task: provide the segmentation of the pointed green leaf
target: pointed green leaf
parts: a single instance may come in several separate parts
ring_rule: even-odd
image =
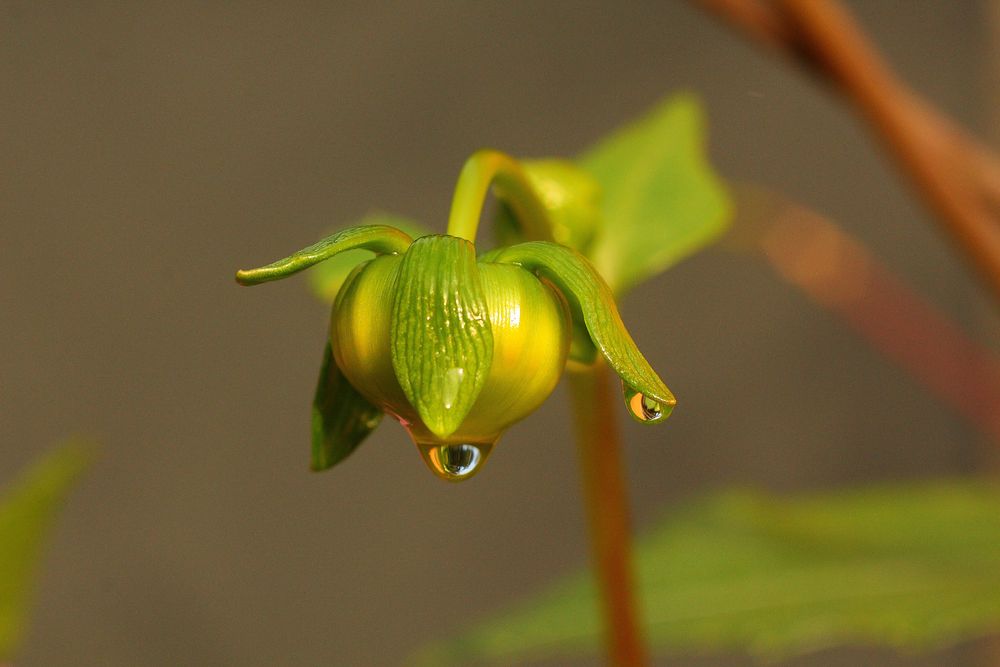
[[[391,342],[392,363],[401,387],[427,427],[439,437],[445,438],[458,428],[476,400],[489,372],[492,361],[493,343],[486,302],[478,274],[474,246],[466,240],[450,236],[427,236],[415,241],[403,257],[397,279],[397,289],[392,305]]]
[[[579,163],[596,178],[602,187],[604,222],[600,233],[588,255],[617,295],[653,276],[714,240],[724,231],[731,217],[731,205],[724,187],[709,165],[705,152],[704,114],[697,99],[690,95],[677,95],[660,104],[647,116],[617,132],[581,156]]]
[[[407,234],[393,227],[382,225],[366,225],[347,228],[336,233],[287,257],[265,266],[253,269],[236,271],[236,281],[243,285],[251,286],[288,277],[343,252],[359,248],[369,250],[376,253],[390,253],[394,254],[405,252],[412,240]]]
[[[10,660],[22,633],[34,576],[45,540],[59,510],[73,484],[90,461],[90,449],[85,445],[70,442],[55,450],[28,470],[17,480],[6,488],[0,500],[0,661]]]
[[[674,513],[637,543],[636,557],[648,635],[657,652],[714,653],[741,651],[772,659],[848,644],[882,644],[910,651],[935,649],[1000,631],[1000,484],[967,480],[897,485],[780,500],[745,492],[727,493]],[[427,647],[416,662],[422,665],[509,664],[532,658],[599,655],[602,630],[593,587],[585,572],[564,579],[541,594],[475,626],[457,638]]]
[[[315,266],[308,276],[309,286],[316,297],[328,303],[332,303],[337,293],[352,269],[363,261],[372,258],[372,253],[361,248],[343,252]],[[358,222],[357,226],[388,226],[401,230],[414,239],[430,234],[416,222],[407,218],[387,213],[376,212],[368,215]]]
[[[530,242],[499,249],[489,256],[500,262],[518,264],[529,270],[537,273],[551,282],[565,295],[573,313],[575,323],[583,321],[594,344],[626,385],[659,402],[668,411],[677,402],[673,395],[642,355],[622,322],[611,290],[591,264],[578,252],[557,244],[545,242]]]
[[[355,450],[360,443],[377,427],[383,415],[382,411],[368,401],[347,381],[334,360],[330,344],[327,342],[312,409],[312,451],[311,468],[315,471],[325,470],[339,463]]]

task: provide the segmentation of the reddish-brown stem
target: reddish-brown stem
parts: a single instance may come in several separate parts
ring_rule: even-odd
[[[581,468],[583,492],[589,520],[593,559],[596,569],[606,629],[609,664],[618,667],[639,667],[647,664],[648,660],[641,633],[633,581],[629,509],[621,443],[617,429],[615,411],[622,403],[612,384],[612,376],[604,362],[600,359],[593,367],[567,372]]]
[[[967,154],[945,120],[929,110],[916,96],[899,82],[874,50],[845,10],[829,0],[785,0],[781,5],[805,37],[816,56],[877,129],[897,158],[901,167],[909,174],[950,232],[982,271],[996,293],[1000,296],[1000,224],[983,210],[974,191],[977,184],[970,182],[967,162],[972,156]]]
[[[905,85],[893,73],[846,10],[834,0],[700,0],[703,5],[755,39],[792,56],[835,85],[869,121],[895,157],[902,171],[912,180],[927,203],[938,216],[945,229],[975,265],[996,297],[1000,300],[1000,160]]]
[[[996,442],[1000,441],[1000,356],[969,339],[958,326],[919,296],[847,233],[815,213],[791,204],[775,215],[769,227],[761,236],[760,247],[771,265],[787,280],[801,289],[817,302],[839,315],[874,347],[910,374],[945,404],[967,419]]]
[[[698,0],[704,8],[744,31],[754,39],[773,48],[794,50],[793,37],[785,20],[767,0]]]

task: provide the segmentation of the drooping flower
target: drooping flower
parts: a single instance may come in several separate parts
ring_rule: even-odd
[[[610,288],[581,253],[551,241],[531,241],[501,247],[477,258],[473,242],[458,235],[431,235],[415,239],[389,225],[365,225],[348,228],[271,265],[237,272],[237,281],[248,286],[287,277],[346,251],[361,248],[375,253],[375,258],[358,264],[344,280],[333,303],[329,338],[313,408],[313,469],[322,470],[344,459],[375,428],[384,412],[393,416],[406,428],[431,470],[444,479],[460,482],[477,472],[505,430],[537,409],[555,388],[569,357],[580,363],[593,363],[599,353],[621,378],[629,412],[639,421],[656,424],[667,417],[675,404],[674,396],[640,353],[621,320]],[[568,203],[554,194],[545,202],[531,189],[541,182],[534,176],[534,186],[526,177],[513,184],[525,190],[522,211],[546,224],[547,215],[556,219]],[[458,191],[450,228],[455,227],[455,209],[479,210],[466,204]],[[477,154],[502,166],[505,155],[488,152]]]

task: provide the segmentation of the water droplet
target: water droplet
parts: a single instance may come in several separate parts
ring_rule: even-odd
[[[669,404],[665,405],[628,386],[623,383],[624,398],[630,414],[638,421],[645,423],[656,423],[665,420],[671,413],[673,406]]]
[[[429,468],[438,476],[448,481],[463,481],[471,477],[481,469],[483,463],[489,455],[493,447],[492,443],[472,444],[447,444],[445,445],[416,443],[423,459]]]

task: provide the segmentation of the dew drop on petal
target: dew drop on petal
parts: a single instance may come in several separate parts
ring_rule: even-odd
[[[664,405],[629,386],[623,383],[623,392],[626,405],[633,418],[640,422],[647,423],[657,423],[666,419],[672,410],[673,405]]]
[[[463,481],[470,478],[480,470],[493,447],[492,443],[466,444],[427,444],[417,443],[418,450],[427,466],[439,477],[448,481]]]
[[[442,388],[442,401],[445,409],[450,410],[453,406],[456,400],[461,386],[464,379],[465,371],[463,368],[453,367],[446,372]]]

